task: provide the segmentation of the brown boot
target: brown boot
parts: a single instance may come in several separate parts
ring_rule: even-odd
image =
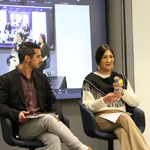
[[[88,150],[94,150],[90,147],[88,147]]]

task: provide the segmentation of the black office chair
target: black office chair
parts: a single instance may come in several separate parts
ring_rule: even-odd
[[[8,145],[13,146],[17,146],[21,148],[28,148],[30,150],[35,150],[35,149],[40,147],[44,147],[44,144],[40,141],[34,140],[28,141],[24,140],[20,140],[15,134],[12,126],[12,122],[9,119],[5,118],[5,119],[0,116],[1,127],[2,131],[2,135],[4,140]],[[62,117],[62,121],[69,129],[69,122],[68,118],[64,115]]]
[[[51,54],[50,56],[46,61],[46,65],[44,69],[46,69],[50,67],[51,59]]]
[[[81,114],[82,121],[85,134],[90,137],[93,138],[101,139],[103,140],[107,140],[108,142],[108,150],[114,150],[113,145],[113,140],[117,139],[117,136],[113,133],[99,132],[96,127],[96,123],[94,114],[82,104],[82,102],[80,99],[79,103]],[[128,112],[132,113],[132,116],[131,116],[134,121],[139,129],[143,133],[145,129],[145,116],[144,112],[140,109],[135,107],[131,107],[127,105],[126,108],[127,106],[127,112]]]
[[[15,57],[10,54],[7,58],[6,61],[8,66],[10,66],[10,59]]]

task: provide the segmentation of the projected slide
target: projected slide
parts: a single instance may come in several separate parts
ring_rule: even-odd
[[[92,71],[92,67],[91,48],[91,42],[90,27],[89,6],[66,5],[61,5],[57,4],[59,5],[55,5],[55,15],[56,33],[57,61],[57,75],[60,76],[66,76],[67,83],[67,87],[70,88],[80,88],[82,87],[82,83],[85,76]]]

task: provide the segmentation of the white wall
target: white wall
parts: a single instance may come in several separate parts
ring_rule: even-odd
[[[150,146],[150,140],[149,136],[150,130],[150,118],[149,120],[150,114],[150,95],[149,97],[150,91],[150,79],[149,81],[150,75],[150,45],[149,47],[150,39],[150,0],[132,0],[133,16],[133,35],[134,55],[134,64],[135,84],[135,92],[140,98],[140,103],[139,107],[143,110],[144,110],[146,117],[146,129],[144,133],[144,136],[149,146]]]

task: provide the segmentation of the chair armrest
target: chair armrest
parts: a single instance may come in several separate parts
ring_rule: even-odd
[[[127,105],[126,108],[127,112],[129,112],[133,114],[131,116],[135,123],[142,133],[144,132],[145,128],[145,115],[144,111],[136,107],[131,107]]]
[[[14,136],[12,124],[10,120],[6,118],[5,119],[0,116],[1,125],[2,133],[4,140],[6,143],[12,146],[14,146],[14,142],[13,144],[12,139],[14,139]]]

